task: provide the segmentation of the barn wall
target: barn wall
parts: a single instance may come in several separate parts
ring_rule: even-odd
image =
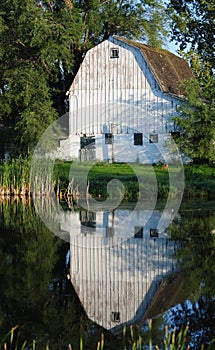
[[[159,134],[159,143],[150,143],[148,135],[143,135],[143,145],[134,145],[134,134],[114,134],[113,145],[109,144],[105,144],[105,135],[96,135],[96,159],[105,161],[114,162],[135,162],[144,164],[155,163],[155,164],[160,161],[170,163],[173,161],[172,156],[169,152],[165,146],[167,141],[170,137],[169,134]]]
[[[161,92],[157,83],[139,51],[122,43],[119,45],[114,38],[115,42],[105,41],[88,52],[70,89],[70,133],[77,132],[89,134],[103,132],[104,126],[108,129],[112,122],[118,129],[120,133],[120,127],[128,127],[145,133],[154,132],[165,133],[173,129],[173,125],[170,118],[175,114],[178,103],[177,99],[171,98]],[[119,58],[110,58],[110,53],[112,48],[119,49]]]
[[[134,145],[134,133],[117,134],[113,134],[113,144],[105,144],[105,134],[95,134],[95,150],[93,159],[96,161],[115,162],[121,163],[122,162],[135,162],[143,164],[155,164],[161,162],[170,164],[175,161],[173,155],[166,146],[171,137],[169,133],[158,134],[158,143],[150,143],[149,138],[150,134],[143,134],[143,145]],[[65,159],[77,159],[81,161],[92,159],[86,155],[92,152],[86,149],[85,148],[81,157],[80,142],[80,135],[72,135],[68,140],[62,141],[60,149],[54,154],[56,158]]]
[[[85,159],[88,151],[80,151],[81,147],[80,138],[84,136],[95,136],[95,145],[94,158],[103,161],[128,162],[139,162],[145,164],[157,163],[161,160],[168,163],[172,161],[170,153],[166,146],[171,137],[171,131],[175,130],[172,117],[176,115],[180,100],[163,93],[142,55],[138,49],[112,38],[100,44],[87,52],[86,56],[74,80],[69,93],[69,139],[61,142],[61,153],[60,158],[68,159],[77,158],[81,160]],[[139,146],[133,144],[134,133],[143,133],[143,144]],[[114,137],[113,145],[105,145],[105,133],[112,133]],[[153,144],[149,140],[151,134],[158,134],[158,142]],[[119,58],[111,58],[110,53],[113,48],[118,50]]]

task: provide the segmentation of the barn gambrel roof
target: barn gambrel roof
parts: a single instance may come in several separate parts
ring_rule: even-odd
[[[163,49],[150,46],[125,38],[117,36],[112,37],[117,40],[139,49],[158,83],[161,89],[164,93],[171,94],[181,97],[183,96],[183,89],[181,85],[182,81],[190,79],[193,75],[191,69],[186,61],[178,56],[168,51]]]

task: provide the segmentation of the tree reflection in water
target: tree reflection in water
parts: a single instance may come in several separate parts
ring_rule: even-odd
[[[185,284],[190,296],[189,301],[172,309],[164,315],[164,320],[174,327],[179,327],[185,324],[189,324],[189,334],[192,340],[192,345],[194,349],[198,349],[202,343],[208,343],[215,338],[215,284],[215,208],[208,210],[187,210],[181,211],[181,217],[179,221],[171,225],[168,231],[172,238],[179,240],[180,246],[175,256],[177,260],[179,268],[182,272],[185,279]]]
[[[79,319],[83,313],[73,289],[70,283],[66,278],[66,270],[65,257],[68,250],[68,244],[58,239],[48,230],[35,213],[34,209],[31,203],[15,202],[7,202],[1,203],[0,228],[0,279],[1,283],[0,294],[0,330],[2,335],[6,334],[14,325],[18,324],[20,336],[19,343],[21,345],[25,339],[31,342],[35,338],[41,345],[43,349],[48,342],[53,349],[58,349],[69,342],[75,334],[78,342],[79,328]]]

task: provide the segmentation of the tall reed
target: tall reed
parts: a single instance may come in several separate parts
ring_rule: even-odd
[[[17,159],[12,159],[8,161],[3,163],[1,167],[0,182],[0,196],[23,197],[30,197],[33,189],[34,195],[43,195],[52,194],[55,186],[56,181],[52,177],[52,162],[37,159],[33,164],[31,158],[21,158],[21,157]],[[32,167],[33,169],[33,177],[32,174]]]
[[[136,338],[134,335],[133,328],[134,327],[130,326],[128,335],[127,332],[126,327],[124,327],[123,332],[122,346],[121,349],[124,350],[171,350],[187,350],[191,349],[188,338],[188,326],[178,332],[174,331],[170,332],[167,326],[165,327],[165,331],[163,343],[160,348],[158,345],[154,345],[153,342],[152,336],[150,335],[147,345],[139,334]],[[31,350],[37,350],[37,343],[34,339],[32,343],[27,345],[26,340],[20,348],[15,343],[15,332],[19,326],[15,326],[6,335],[0,342],[0,350],[8,350],[12,348],[18,350],[28,349],[30,345]],[[105,335],[101,334],[101,338],[98,342],[95,350],[103,350],[108,343],[105,342],[104,336]],[[84,340],[81,336],[79,344],[79,350],[84,350]],[[207,346],[207,350],[212,350],[215,343],[215,339],[213,339],[210,345]],[[149,331],[151,334],[152,328],[152,322],[150,319],[148,322]],[[68,344],[68,350],[73,350],[72,344]],[[48,343],[44,348],[44,350],[48,350],[49,348]],[[200,350],[206,349],[203,343]]]
[[[29,159],[17,158],[19,159],[13,159],[3,163],[2,169],[2,173],[0,179],[0,195],[3,196],[25,196],[29,194],[30,186],[30,163]]]

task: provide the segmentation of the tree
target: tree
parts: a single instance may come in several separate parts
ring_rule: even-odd
[[[215,105],[214,101],[215,91],[215,78],[212,72],[211,65],[203,61],[194,53],[190,53],[186,55],[191,59],[191,64],[194,75],[192,79],[184,83],[184,92],[186,100],[179,109],[180,113],[180,116],[175,118],[176,123],[180,129],[180,135],[177,139],[179,146],[184,153],[192,158],[195,163],[214,165],[215,163]]]
[[[1,73],[0,82],[0,106],[1,114],[0,118],[4,123],[4,125],[12,125],[15,132],[16,139],[24,154],[28,149],[33,147],[42,133],[50,123],[56,119],[59,113],[65,113],[62,65],[68,70],[72,71],[73,61],[73,55],[72,50],[73,40],[77,43],[81,31],[78,27],[78,11],[70,12],[65,5],[60,7],[57,2],[52,4],[51,8],[46,4],[37,3],[33,0],[25,0],[21,2],[15,0],[0,2],[0,69]]]
[[[142,1],[130,1],[124,0],[119,1],[113,0],[89,0],[87,1],[76,1],[78,7],[80,7],[82,15],[83,31],[83,46],[86,48],[91,47],[114,34],[126,36],[132,38],[139,38],[153,45],[161,45],[164,39],[164,35],[166,35],[165,24],[165,17],[164,8],[161,1],[157,0],[146,1],[144,4]]]
[[[179,146],[184,153],[192,158],[195,163],[205,163],[213,165],[215,161],[215,119],[214,102],[215,90],[214,69],[215,65],[214,56],[214,33],[215,27],[214,14],[215,6],[214,1],[206,0],[171,0],[168,6],[168,13],[171,19],[172,35],[172,39],[179,43],[181,51],[187,49],[188,51],[185,57],[188,60],[193,71],[193,78],[183,84],[186,101],[179,110],[181,115],[175,119],[180,129],[180,138],[177,139]]]
[[[172,40],[174,40],[180,44],[180,49],[183,50],[187,48],[190,48],[196,51],[204,60],[209,61],[214,68],[215,60],[214,62],[215,40],[214,41],[215,23],[214,17],[215,9],[215,5],[214,1],[208,0],[170,0],[168,7],[168,12],[170,16],[171,20],[172,36]]]
[[[12,137],[16,138],[17,143],[22,153],[26,153],[34,147],[42,133],[52,121],[67,111],[67,103],[65,99],[65,95],[88,49],[104,40],[110,35],[115,34],[142,39],[154,45],[160,45],[166,33],[164,28],[165,20],[164,9],[160,0],[137,1],[95,0],[80,1],[62,0],[45,1],[25,0],[6,0],[0,3],[0,112],[0,119],[5,126],[10,125],[13,131]]]

